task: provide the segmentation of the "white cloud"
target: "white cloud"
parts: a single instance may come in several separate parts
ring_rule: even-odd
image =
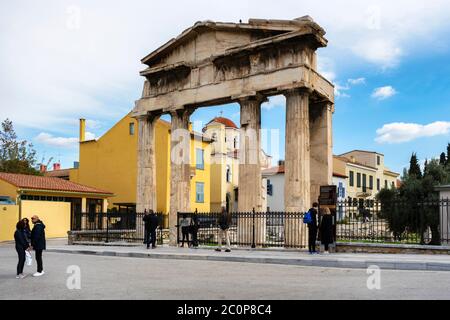
[[[357,85],[364,84],[366,83],[366,79],[363,77],[359,77],[361,78],[352,79],[348,79],[348,83],[350,83],[352,85]]]
[[[79,138],[69,137],[56,137],[51,134],[43,132],[37,136],[35,137],[35,141],[42,144],[46,146],[54,147],[67,148],[73,148],[77,146],[79,142]],[[85,139],[88,140],[94,140],[96,135],[90,132],[86,132]]]
[[[439,121],[424,125],[413,123],[401,123],[403,122],[385,124],[384,126],[376,131],[377,136],[374,140],[378,143],[390,143],[388,144],[407,142],[423,137],[431,137],[441,135],[446,135],[450,133],[450,122],[444,121]]]
[[[384,100],[389,98],[397,94],[397,91],[391,86],[383,86],[385,87],[380,87],[375,89],[372,94],[371,97],[380,100]]]
[[[383,69],[395,67],[399,64],[402,54],[402,50],[400,46],[392,39],[379,38],[373,39],[364,39],[360,41],[355,45],[352,48],[355,54],[374,64],[380,65]]]
[[[76,147],[77,143],[78,144],[79,140],[78,138],[74,138],[56,137],[50,134],[42,132],[34,139],[38,142],[44,145],[49,146],[55,147],[70,148]]]
[[[286,99],[284,95],[276,95],[278,96],[273,96],[269,97],[269,101],[262,104],[261,107],[266,110],[270,110],[276,107],[281,107],[285,106],[286,102]]]

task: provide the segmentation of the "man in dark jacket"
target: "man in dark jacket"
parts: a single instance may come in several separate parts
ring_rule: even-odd
[[[37,265],[37,272],[32,276],[37,277],[44,275],[43,267],[42,254],[46,247],[45,230],[45,226],[39,218],[38,216],[34,215],[31,219],[34,226],[31,232],[31,246],[35,252]]]
[[[309,242],[308,240],[309,252],[311,254],[316,254],[316,243],[318,227],[317,219],[318,209],[318,203],[314,203],[312,208],[309,211],[311,216],[312,222],[307,224],[309,233]]]
[[[218,223],[219,227],[219,234],[218,243],[219,247],[215,250],[219,252],[220,252],[222,248],[222,238],[225,237],[226,239],[226,248],[225,252],[230,252],[231,248],[229,234],[228,230],[231,222],[231,216],[227,211],[225,207],[222,207],[222,211],[219,217]]]
[[[150,210],[149,213],[151,213],[147,216],[147,220],[144,216],[147,232],[147,248],[148,250],[150,246],[150,242],[152,245],[152,249],[156,249],[156,232],[158,225],[158,219],[157,215],[152,211],[154,210]]]

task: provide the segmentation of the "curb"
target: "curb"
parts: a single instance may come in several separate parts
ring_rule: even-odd
[[[56,253],[91,255],[113,257],[145,258],[156,259],[182,260],[201,261],[230,262],[268,264],[313,267],[338,268],[361,269],[365,269],[372,265],[376,265],[382,269],[389,270],[429,271],[450,271],[450,262],[433,262],[405,261],[401,262],[391,261],[380,261],[356,259],[322,258],[318,259],[303,257],[296,258],[264,257],[246,257],[217,255],[199,255],[160,253],[121,252],[113,251],[79,250],[61,249],[48,249],[47,252]]]

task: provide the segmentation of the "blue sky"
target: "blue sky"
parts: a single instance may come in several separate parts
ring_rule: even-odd
[[[328,47],[319,50],[319,71],[336,85],[336,109],[333,126],[335,155],[354,149],[365,149],[385,153],[387,166],[399,172],[408,163],[411,152],[417,152],[420,159],[437,157],[450,141],[450,23],[450,3],[444,0],[426,1],[396,1],[374,0],[369,3],[351,0],[332,1],[228,1],[214,2],[203,0],[191,1],[188,5],[180,1],[153,2],[137,0],[127,4],[123,1],[53,0],[0,2],[0,119],[11,118],[20,137],[34,143],[40,157],[60,159],[64,167],[70,167],[78,157],[78,118],[87,118],[89,135],[98,137],[133,108],[135,100],[139,99],[143,82],[138,73],[145,67],[140,64],[140,59],[197,21],[206,19],[235,22],[252,18],[271,18],[290,19],[309,14],[327,31]],[[284,124],[285,110],[283,97],[276,97],[263,107],[262,126],[267,129],[278,129],[280,133],[279,150],[282,158],[284,150]],[[236,104],[196,110],[191,121],[205,123],[221,113],[239,124],[239,108]]]

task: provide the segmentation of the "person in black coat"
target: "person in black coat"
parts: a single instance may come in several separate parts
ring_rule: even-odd
[[[24,233],[26,238],[29,243],[31,243],[31,230],[28,218],[25,218],[21,220],[25,221],[24,222],[25,227],[24,228]]]
[[[144,213],[143,219],[144,225],[144,238],[143,243],[147,245],[149,233],[149,225],[150,215],[145,208]]]
[[[226,241],[226,248],[225,252],[230,252],[231,250],[230,240],[229,233],[228,231],[231,223],[231,214],[227,212],[226,208],[222,206],[222,211],[220,215],[218,220],[219,232],[218,243],[219,247],[215,250],[219,252],[222,250],[222,238],[225,237]]]
[[[316,251],[316,242],[318,230],[317,216],[318,212],[317,211],[318,207],[318,203],[314,203],[312,208],[309,211],[311,215],[312,220],[311,223],[307,223],[309,234],[308,232],[309,237],[308,241],[309,253],[312,254],[318,253]]]
[[[31,232],[31,244],[32,248],[35,252],[36,259],[37,265],[37,272],[32,276],[36,277],[44,275],[43,267],[42,254],[46,247],[45,230],[45,226],[38,216],[34,215],[31,219],[34,226]]]
[[[146,237],[147,241],[147,248],[148,250],[150,246],[150,242],[152,245],[152,249],[156,248],[156,231],[159,223],[157,215],[152,211],[154,210],[150,210],[148,216],[147,214],[144,218],[145,226],[147,233]]]
[[[333,217],[329,208],[326,207],[321,210],[322,216],[320,224],[320,234],[321,242],[324,246],[324,254],[329,254],[329,244],[333,243]]]
[[[194,213],[191,220],[190,230],[192,235],[192,247],[194,248],[198,248],[198,236],[197,236],[199,228],[199,219],[197,213]]]
[[[17,273],[16,277],[17,279],[21,279],[25,277],[23,273],[24,266],[25,264],[26,250],[29,250],[29,243],[27,240],[24,232],[25,224],[23,220],[22,220],[18,222],[16,226],[16,230],[14,234],[15,244],[15,248],[17,252],[19,260],[17,266]]]

